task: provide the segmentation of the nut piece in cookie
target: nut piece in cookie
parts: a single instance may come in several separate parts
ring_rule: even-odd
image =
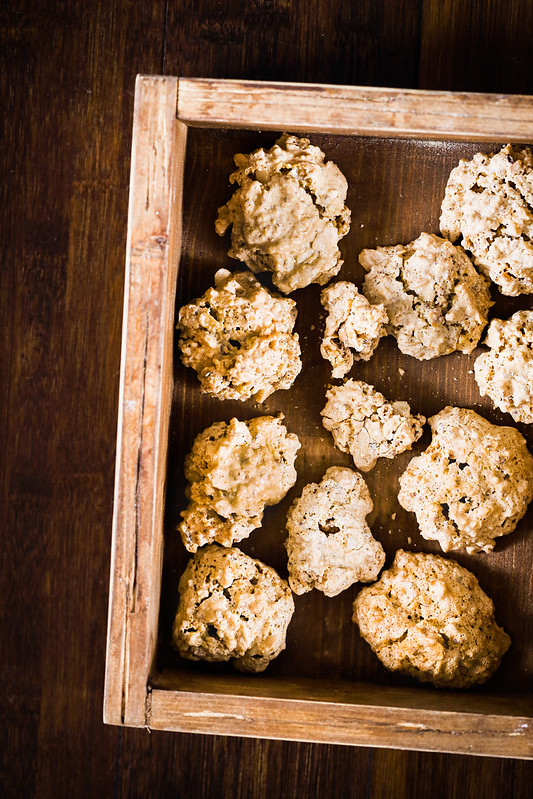
[[[400,478],[399,502],[406,510],[414,512],[423,538],[438,541],[443,551],[463,549],[470,553],[492,551],[497,537],[511,533],[525,513],[529,502],[533,499],[533,457],[527,449],[525,440],[516,428],[494,425],[470,409],[447,407],[429,420],[433,435],[432,444],[420,455],[413,458]]]
[[[495,620],[493,602],[483,591],[474,575],[454,561],[433,554],[413,553],[398,550],[392,568],[384,572],[378,582],[361,590],[354,603],[353,621],[358,624],[361,636],[366,640],[387,669],[413,676],[422,682],[430,682],[439,687],[466,688],[485,682],[494,674],[510,644],[510,638]]]
[[[214,544],[199,550],[189,562],[179,582],[180,599],[173,627],[173,643],[183,658],[216,662],[232,660],[237,669],[248,672],[261,672],[285,648],[287,628],[294,610],[294,602],[287,582],[281,579],[274,569],[246,555],[236,548],[222,549]]]
[[[320,349],[322,357],[332,364],[332,378],[341,378],[349,372],[355,360],[369,360],[376,348],[381,337],[387,334],[385,326],[388,321],[387,312],[382,304],[373,305],[360,293],[354,284],[344,281],[340,281],[326,287],[321,293],[321,302],[327,312],[324,337]]]
[[[197,371],[203,392],[225,399],[247,400],[252,397],[261,402],[276,390],[289,388],[301,370],[300,349],[298,336],[292,332],[297,314],[295,302],[266,290],[250,272],[231,273],[222,269],[215,274],[215,287],[208,289],[202,297],[180,309],[178,329],[180,334],[179,343],[183,363]]]
[[[288,538],[286,544],[288,556],[289,583],[295,594],[302,594],[315,588],[331,597],[340,593],[357,581],[370,582],[376,579],[385,561],[385,553],[380,543],[374,539],[365,520],[366,515],[371,512],[373,505],[366,483],[360,474],[350,469],[339,467],[330,467],[326,472],[321,482],[306,485],[300,498],[295,501],[288,512],[287,521]]]
[[[363,293],[371,303],[384,303],[389,319],[387,331],[396,337],[399,349],[404,353],[420,360],[426,360],[457,351],[469,354],[476,347],[486,323],[488,310],[492,304],[488,279],[479,274],[463,249],[440,237],[423,232],[418,238],[409,244],[363,250],[359,256],[360,263],[368,273],[364,280]]]
[[[335,445],[342,451],[352,455],[356,467],[365,472],[373,469],[379,457],[392,458],[396,455],[411,448],[412,444],[422,436],[425,419],[422,415],[411,415],[409,403],[402,401],[390,402],[372,386],[364,382],[351,379],[340,386],[336,386],[327,391],[326,396],[328,401],[321,412],[324,427],[332,433]]]
[[[198,547],[215,542],[227,547],[246,537],[255,529],[260,527],[265,506],[277,504],[294,484],[297,476],[294,463],[300,444],[296,435],[288,433],[280,418],[264,416],[243,422],[233,418],[229,423],[221,422],[213,424],[196,437],[191,451],[185,459],[185,475],[189,483],[187,494],[191,502],[182,515],[183,519],[179,527],[183,542],[188,551],[195,552]]]
[[[472,160],[463,159],[450,175],[441,209],[440,225],[441,233],[452,241],[456,241],[462,236],[462,246],[471,252],[475,264],[497,284],[504,295],[533,294],[533,151],[528,147],[520,148],[509,144],[496,154],[476,154]]]
[[[349,230],[350,212],[345,205],[348,181],[332,161],[326,162],[324,153],[306,139],[284,134],[270,150],[259,149],[248,155],[242,154],[235,155],[237,170],[230,175],[230,182],[238,184],[238,188],[227,204],[219,209],[215,227],[218,234],[222,235],[232,225],[230,256],[244,262],[254,272],[269,271],[273,273],[273,282],[284,294],[316,282],[323,285],[338,272],[342,264],[338,242]]]
[[[492,350],[482,354],[474,362],[474,374],[481,394],[489,396],[497,408],[510,414],[516,422],[533,423],[533,311],[517,311],[509,320],[494,319],[490,323],[484,343]]]

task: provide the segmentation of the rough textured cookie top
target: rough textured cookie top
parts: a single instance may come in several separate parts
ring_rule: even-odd
[[[484,682],[494,674],[510,644],[510,637],[495,623],[493,602],[483,591],[474,575],[454,561],[430,554],[406,552],[400,549],[396,554],[393,567],[383,573],[379,581],[370,587],[362,589],[355,601],[353,620],[359,625],[360,633],[388,669],[401,672],[442,687],[465,688]]]
[[[474,363],[474,375],[482,395],[488,395],[497,407],[511,415],[516,422],[533,423],[533,311],[518,311],[508,320],[495,319],[490,323],[484,343],[490,348],[490,352],[481,354]]]
[[[350,379],[340,386],[336,386],[327,391],[326,396],[328,400],[322,412],[324,427],[332,433],[335,444],[341,451],[350,453],[356,466],[363,471],[368,471],[375,467],[378,457],[392,458],[396,455],[411,448],[412,443],[422,436],[425,419],[422,415],[412,416],[408,402],[399,401],[390,402],[372,386],[362,381],[357,381]]]
[[[487,322],[487,313],[491,303],[488,280],[477,272],[464,250],[435,235],[423,233],[410,244],[363,250],[359,256],[360,263],[368,273],[364,280],[363,292],[371,303],[384,303],[389,319],[388,332],[394,335],[402,352],[421,360],[429,359],[456,351],[468,353],[474,349]]]
[[[373,305],[360,293],[354,284],[344,281],[340,281],[326,287],[321,293],[321,301],[328,314],[326,319],[324,336],[321,345],[321,355],[332,364],[332,377],[341,378],[349,372],[355,360],[369,360],[378,345],[380,338],[386,334],[387,313],[383,304]]]
[[[470,553],[482,551],[489,552],[494,548],[495,538],[512,532],[525,513],[529,502],[533,499],[533,458],[527,449],[525,440],[517,429],[492,424],[472,410],[452,407],[447,407],[429,420],[433,434],[432,443],[420,456],[413,458],[400,478],[399,502],[407,510],[415,512],[422,537],[431,540],[437,540],[444,551],[463,549]]]
[[[364,517],[374,508],[366,484],[362,476],[352,470],[340,467],[331,467],[326,472],[321,482],[306,485],[300,498],[295,501],[288,512],[287,521],[288,538],[286,544],[288,556],[289,583],[294,593],[301,594],[316,588],[328,596],[335,596],[357,581],[368,582],[376,580],[385,560],[385,553],[380,543],[374,539]]]
[[[189,507],[182,513],[183,521],[179,527],[185,547],[192,552],[205,544],[215,542],[227,546],[246,537],[261,524],[264,508],[279,502],[296,481],[295,458],[300,445],[296,435],[288,433],[280,418],[264,416],[243,422],[234,418],[229,423],[221,422],[213,424],[196,437],[191,451],[185,459],[185,475],[190,484],[187,491],[190,501]]]
[[[496,154],[476,154],[472,160],[463,159],[450,175],[441,211],[440,226],[441,232],[453,242],[462,237],[462,246],[472,252],[475,263],[499,286],[502,293],[508,295],[528,294],[533,292],[533,153],[531,149],[508,145]]]
[[[224,661],[232,660],[234,665],[242,671],[260,672],[285,648],[287,628],[294,610],[294,602],[288,584],[270,567],[234,548],[224,550],[213,544],[199,551],[189,562],[180,580],[179,587],[180,599],[173,627],[173,642],[182,657],[193,660]]]
[[[247,400],[252,397],[261,402],[278,389],[289,389],[301,369],[299,337],[292,333],[297,314],[295,301],[267,291],[249,271],[232,274],[226,270],[219,270],[215,275],[215,287],[208,289],[202,297],[180,309],[178,329],[180,333],[179,344],[183,362],[197,371],[203,391],[223,399]]]
[[[326,162],[324,153],[306,139],[284,134],[270,150],[259,149],[248,155],[240,154],[235,156],[236,170],[230,177],[231,183],[237,183],[239,187],[227,204],[219,209],[216,227],[217,234],[222,235],[232,225],[230,256],[245,262],[253,272],[272,271],[274,284],[285,294],[315,282],[323,285],[338,272],[342,264],[337,242],[349,231],[350,213],[345,204],[347,181],[334,162]]]

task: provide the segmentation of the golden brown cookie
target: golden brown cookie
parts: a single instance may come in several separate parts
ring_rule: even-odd
[[[392,568],[383,572],[378,582],[361,590],[354,603],[353,621],[358,624],[361,636],[366,640],[387,669],[412,676],[423,682],[430,682],[439,687],[466,688],[485,682],[494,674],[510,644],[510,637],[495,622],[493,602],[483,591],[474,575],[454,561],[433,554],[413,553],[398,550]]]
[[[324,153],[306,139],[284,134],[270,150],[259,149],[248,155],[240,154],[235,156],[236,170],[230,177],[230,182],[238,184],[238,188],[227,204],[219,209],[215,227],[218,234],[222,236],[231,225],[231,245],[228,255],[244,262],[254,272],[271,271],[273,283],[283,292],[288,293],[313,283],[323,285],[338,272],[343,264],[337,242],[349,231],[350,212],[345,205],[347,181],[336,165],[330,161],[326,161]]]
[[[327,391],[326,396],[328,401],[321,412],[324,427],[332,433],[335,445],[342,451],[351,454],[357,468],[365,472],[373,469],[379,457],[392,458],[396,455],[411,448],[412,444],[422,436],[425,419],[422,415],[412,415],[408,403],[403,401],[390,402],[372,386],[364,382],[351,379],[340,386],[335,386]]]
[[[468,353],[474,349],[487,322],[487,314],[491,304],[488,279],[479,274],[463,249],[438,236],[423,233],[410,244],[362,250],[358,259],[367,272],[363,287],[363,293],[371,303],[383,303],[390,319],[386,330],[396,337],[399,349],[404,353],[420,360],[426,360],[457,351]]]
[[[190,500],[188,508],[181,514],[183,519],[179,527],[184,545],[191,552],[204,545],[216,542],[224,546],[230,546],[246,537],[255,529],[260,527],[265,506],[273,505],[279,502],[296,481],[295,458],[300,445],[296,435],[288,433],[280,418],[261,416],[245,422],[233,418],[229,423],[219,422],[212,425],[197,436],[185,462],[185,475],[189,483],[187,494]]]
[[[407,510],[415,513],[422,537],[428,540],[437,540],[444,551],[463,549],[470,553],[492,551],[497,537],[511,533],[525,513],[529,502],[533,499],[533,457],[527,449],[525,440],[516,428],[494,425],[470,409],[447,407],[429,420],[433,435],[432,443],[422,454],[412,459],[400,479],[399,503]]]
[[[455,242],[461,238],[462,246],[472,253],[474,263],[498,285],[502,293],[510,296],[533,293],[533,151],[527,147],[522,148],[509,144],[496,154],[477,154],[470,160],[463,159],[450,174],[441,211],[440,228],[444,236]]]
[[[387,313],[383,304],[371,305],[352,282],[340,281],[326,287],[321,293],[321,301],[328,314],[326,318],[324,337],[321,343],[321,353],[323,358],[330,361],[332,368],[332,378],[341,378],[349,372],[355,360],[369,360],[376,348],[381,337],[387,335],[386,326],[388,319]]]
[[[288,556],[289,583],[295,594],[302,594],[315,588],[321,591],[327,596],[335,596],[358,581],[369,582],[376,579],[385,561],[385,553],[380,543],[374,539],[365,520],[366,515],[372,511],[373,504],[365,482],[361,475],[350,469],[339,467],[330,467],[319,484],[312,483],[305,486],[301,495],[292,505],[287,516],[288,537],[286,544]]]
[[[295,301],[280,296],[264,288],[250,272],[231,273],[221,268],[215,275],[215,287],[208,289],[202,297],[182,307],[179,312],[179,345],[183,363],[196,369],[203,392],[225,399],[247,400],[251,397],[261,403],[276,390],[290,388],[301,369],[299,338],[293,331],[297,313]]]
[[[490,323],[484,343],[490,348],[490,352],[482,353],[474,362],[474,373],[481,395],[488,395],[496,407],[510,414],[516,422],[533,423],[533,311],[517,311],[509,320],[493,319]]]
[[[180,599],[173,627],[173,642],[182,657],[192,660],[221,661],[231,660],[240,671],[261,672],[285,648],[287,628],[294,610],[294,603],[289,586],[274,569],[246,555],[236,548],[223,549],[215,545],[210,545],[198,551],[188,564],[179,582]]]

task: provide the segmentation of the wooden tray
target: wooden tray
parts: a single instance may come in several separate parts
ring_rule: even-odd
[[[288,506],[307,481],[319,480],[329,465],[352,465],[349,457],[337,451],[319,419],[331,371],[318,352],[323,321],[317,285],[294,293],[305,367],[291,390],[275,392],[263,405],[221,401],[201,395],[195,374],[173,358],[175,309],[206,291],[217,267],[243,268],[226,256],[229,238],[219,239],[213,231],[217,208],[231,196],[228,180],[234,153],[271,145],[281,131],[308,133],[348,177],[352,227],[341,245],[345,263],[339,277],[360,283],[362,275],[356,256],[363,247],[408,242],[422,231],[438,232],[439,210],[448,174],[461,157],[497,148],[504,142],[533,142],[533,98],[521,97],[139,76],[136,87],[131,173],[104,715],[106,723],[184,731],[528,758],[533,756],[531,681],[533,665],[532,579],[533,517],[531,510],[512,535],[500,541],[491,555],[452,555],[475,573],[495,604],[499,621],[514,641],[496,676],[486,685],[469,693],[430,689],[386,671],[361,638],[350,619],[355,587],[330,600],[316,591],[295,598],[296,611],[288,631],[287,648],[262,675],[242,675],[227,665],[182,662],[170,645],[171,622],[177,605],[177,584],[188,557],[175,529],[185,502],[183,460],[196,434],[214,421],[284,412],[287,428],[299,436],[298,482],[280,505],[266,510],[264,526],[242,543],[242,549],[286,574],[284,519]],[[356,365],[350,374],[372,383],[391,399],[408,399],[413,410],[429,416],[449,403],[474,408],[494,422],[513,423],[479,396],[471,371],[475,356],[453,355],[423,363],[402,355],[388,336],[369,363]],[[366,477],[375,505],[369,524],[386,549],[388,565],[398,547],[437,553],[439,548],[419,536],[415,518],[397,503],[397,479],[414,453],[405,453],[390,461],[381,461]],[[494,290],[493,318],[533,305],[530,297],[504,298]],[[430,442],[428,432],[413,450],[420,452]],[[518,425],[533,448],[533,431]]]

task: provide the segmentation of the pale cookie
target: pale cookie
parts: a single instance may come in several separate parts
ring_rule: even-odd
[[[179,582],[180,599],[173,627],[173,642],[182,658],[217,662],[231,660],[237,669],[248,672],[261,672],[286,647],[286,632],[294,610],[294,603],[288,583],[281,579],[274,569],[246,555],[236,548],[222,549],[215,545],[210,545],[199,551],[189,562]]]
[[[196,437],[191,451],[185,459],[185,475],[189,483],[187,494],[190,500],[188,508],[181,513],[183,520],[179,527],[185,547],[192,553],[205,544],[216,542],[224,546],[230,546],[246,537],[255,529],[260,527],[265,506],[273,505],[279,502],[294,484],[297,476],[294,463],[300,444],[296,435],[289,434],[279,418],[264,416],[243,422],[233,418],[229,423],[221,422],[213,424]]]
[[[373,469],[379,457],[392,458],[396,455],[411,448],[412,444],[422,436],[425,419],[422,415],[411,415],[409,403],[402,401],[390,402],[372,386],[364,382],[350,379],[340,386],[336,386],[327,391],[326,396],[328,400],[321,413],[324,427],[332,433],[335,445],[342,451],[351,454],[357,468],[365,472]]]
[[[368,643],[387,669],[412,676],[423,682],[430,682],[439,687],[466,688],[485,682],[494,674],[511,642],[509,636],[495,621],[493,602],[483,591],[474,575],[454,561],[430,554],[406,552],[400,549],[396,554],[392,568],[383,573],[379,582],[361,590],[354,603],[353,621],[358,624],[361,635]]]
[[[529,502],[533,499],[533,458],[527,449],[525,439],[516,429],[492,424],[471,409],[447,407],[429,420],[433,433],[432,444],[420,455],[413,458],[400,478],[399,502],[406,510],[414,512],[423,538],[438,541],[443,551],[463,549],[470,553],[492,551],[497,537],[511,533],[525,513]]]
[[[297,314],[295,302],[266,290],[250,272],[231,273],[222,268],[215,275],[215,287],[208,289],[202,297],[180,309],[178,329],[180,333],[179,344],[183,363],[196,369],[203,392],[225,399],[247,400],[252,397],[260,403],[278,389],[289,389],[301,369],[299,337],[292,332]]]
[[[366,515],[371,512],[373,505],[367,486],[361,475],[347,468],[331,467],[326,472],[321,482],[306,485],[300,498],[295,501],[288,512],[287,521],[288,538],[286,544],[288,556],[289,583],[295,594],[302,594],[315,588],[332,598],[358,581],[370,582],[376,579],[385,561],[385,553],[380,543],[374,539],[365,520]]]
[[[230,182],[237,183],[239,187],[226,205],[219,208],[215,228],[221,236],[232,225],[230,256],[246,263],[253,272],[269,271],[273,273],[273,283],[286,294],[315,282],[323,285],[338,272],[342,264],[338,242],[349,230],[350,212],[345,205],[347,181],[333,161],[326,162],[324,153],[306,139],[284,134],[270,150],[259,149],[248,155],[238,153],[234,159],[238,169],[230,175]]]
[[[489,347],[491,351],[480,355],[474,363],[474,375],[482,395],[488,395],[496,407],[510,414],[516,422],[533,423],[533,311],[518,311],[508,320],[495,319],[490,323],[484,343]]]
[[[471,161],[463,159],[450,174],[441,211],[440,228],[443,234],[453,242],[462,237],[462,246],[471,252],[476,265],[496,283],[504,295],[533,294],[533,151],[529,148],[516,147],[509,144],[496,154],[476,154]]]
[[[492,303],[489,290],[489,281],[477,272],[464,250],[435,235],[423,233],[410,244],[362,250],[358,258],[367,273],[362,291],[371,303],[384,303],[389,319],[387,331],[396,337],[399,349],[405,354],[424,360],[459,351],[469,354],[475,347],[487,322],[487,313]]]
[[[327,312],[324,335],[320,350],[323,358],[330,361],[332,368],[332,377],[341,378],[349,372],[355,360],[369,360],[376,348],[381,337],[387,335],[386,326],[389,318],[383,304],[373,305],[360,293],[355,285],[344,281],[340,281],[325,288],[321,293],[321,302]]]

